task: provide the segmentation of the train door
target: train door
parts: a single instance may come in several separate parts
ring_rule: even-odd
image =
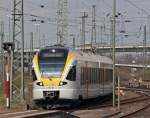
[[[105,80],[104,77],[105,79],[104,72],[104,67],[103,63],[101,63],[100,74],[100,94],[103,95],[104,93],[104,85],[105,83],[104,84]]]
[[[111,93],[112,89],[112,84],[111,86],[112,82],[111,80],[112,76],[112,69],[110,69],[107,67],[108,68],[104,68],[104,94],[108,94]]]
[[[80,89],[82,97],[85,98],[85,87],[84,78],[84,74],[83,67],[80,66]]]
[[[112,84],[113,80],[112,82],[113,78],[113,71],[110,67],[110,69],[108,69],[108,73],[107,77],[108,83],[108,93],[112,93],[112,87],[113,89]]]
[[[85,99],[86,95],[85,97],[85,89],[86,91],[85,84],[85,76],[84,69],[85,63],[82,61],[78,61],[77,68],[77,79],[78,89],[77,87],[78,97],[84,99]]]
[[[103,79],[103,94],[106,94],[106,70],[104,66],[103,71],[103,76],[104,74]]]
[[[77,64],[76,69],[76,77],[77,91],[78,97],[81,96],[81,68],[79,64]]]
[[[89,96],[90,94],[90,90],[89,92],[90,86],[90,82],[89,84],[90,80],[89,82],[88,72],[88,68],[86,68],[88,67],[84,68],[84,78],[86,86],[86,98],[87,98],[91,97]]]

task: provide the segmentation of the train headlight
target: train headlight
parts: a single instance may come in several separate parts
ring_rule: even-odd
[[[59,85],[62,86],[63,84],[63,82],[60,82]]]
[[[59,86],[66,85],[67,83],[68,82],[61,81],[59,84]]]
[[[40,82],[40,86],[43,86],[43,84],[44,83]]]
[[[43,86],[43,82],[37,82],[37,85],[42,86]]]

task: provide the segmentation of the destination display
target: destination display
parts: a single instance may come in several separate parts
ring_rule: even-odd
[[[56,53],[46,52],[42,54],[42,57],[46,58],[51,57],[64,57],[64,53],[58,52],[60,53]]]

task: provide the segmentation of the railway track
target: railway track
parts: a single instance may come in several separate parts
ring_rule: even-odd
[[[140,103],[140,102],[144,102],[142,106],[141,104],[141,107],[134,110],[135,111],[126,112],[126,113],[122,111],[118,111],[104,116],[101,118],[112,118],[110,117],[115,118],[116,116],[116,118],[120,117],[118,118],[126,118],[131,117],[135,115],[140,112],[141,112],[150,107],[150,91],[144,90],[143,88],[143,92],[141,89],[137,91],[141,93],[141,96],[139,96],[133,99],[128,99],[121,101],[121,105],[127,105],[128,103],[133,104],[137,102]],[[131,90],[133,90],[132,88]],[[136,90],[135,88],[134,90]],[[146,91],[148,92],[145,92]]]
[[[133,112],[120,116],[120,118],[123,118],[135,115],[135,114],[145,110],[146,109],[150,107],[150,103],[145,105],[141,108],[139,109],[138,109]]]
[[[130,117],[140,112],[145,110],[146,109],[150,107],[150,103],[148,104],[147,104],[136,110],[135,111],[124,114],[124,113],[119,111],[114,113],[112,113],[102,117],[103,118],[109,118],[114,117],[112,118],[116,117],[119,118],[117,117],[121,118],[125,118]]]
[[[136,91],[139,93],[137,94],[141,94],[139,96],[127,99],[121,100],[120,103],[121,105],[126,104],[137,102],[138,102],[149,99],[147,96],[147,93],[144,93],[140,91]],[[84,105],[80,107],[80,110],[89,109],[90,110],[91,109],[95,109],[107,107],[112,107],[112,102],[108,101],[110,102],[106,102],[108,100],[104,99],[106,100],[102,100],[101,103],[99,103],[98,105],[90,106],[85,105],[84,107]],[[101,104],[103,103],[104,101],[104,104]],[[127,90],[129,90],[128,88]]]
[[[99,109],[108,108],[112,108],[112,104],[109,102],[105,102],[108,100],[104,99],[100,102],[103,103],[104,101],[104,104],[94,105],[95,106],[89,105],[91,106],[85,105],[84,105],[79,108],[77,108],[69,110],[64,109],[56,110],[55,109],[53,110],[41,111],[43,110],[33,110],[18,112],[6,112],[0,113],[0,118],[32,118],[40,118],[53,117],[61,117],[59,116],[67,117],[78,118],[78,115],[74,114],[75,111],[84,110],[90,110]],[[122,111],[117,111],[113,112],[110,114],[105,115],[101,118],[122,117],[120,118],[129,117],[138,113],[141,112],[149,107],[150,107],[150,92],[146,92],[141,90],[137,90],[137,91],[134,89],[139,95],[139,96],[127,99],[121,100],[121,106],[127,105],[129,104],[142,103],[144,101],[146,102],[139,108],[131,112],[126,112],[126,113]],[[133,89],[127,89],[133,91]],[[147,103],[149,104],[146,104]],[[75,115],[72,115],[73,114]]]

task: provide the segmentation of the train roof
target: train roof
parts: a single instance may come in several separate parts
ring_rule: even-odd
[[[76,50],[74,51],[75,55],[75,58],[78,60],[88,61],[95,62],[99,62],[110,63],[111,64],[112,63],[112,59],[106,56],[102,56],[91,52],[85,52]]]
[[[112,63],[112,59],[110,59],[110,58],[106,56],[102,56],[94,53],[92,52],[84,52],[80,50],[73,49],[68,47],[65,47],[61,45],[56,45],[52,46],[48,46],[44,48],[43,47],[40,51],[47,49],[55,48],[60,49],[68,50],[69,52],[73,52],[75,54],[75,58],[78,60],[88,61],[95,62],[101,62],[108,63]]]
[[[54,45],[52,46],[47,46],[41,49],[42,50],[49,49],[53,48],[62,49],[70,50],[72,48],[61,46],[63,45]]]

